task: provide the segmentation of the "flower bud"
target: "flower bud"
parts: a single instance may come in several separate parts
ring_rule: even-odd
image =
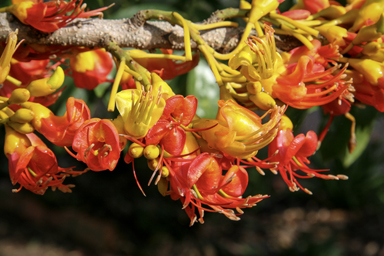
[[[364,45],[363,49],[361,53],[367,56],[368,56],[368,58],[378,62],[383,62],[384,60],[384,51],[381,47],[380,43],[376,42],[370,42],[365,45]]]
[[[351,24],[355,21],[356,17],[358,14],[359,10],[357,9],[354,9],[350,10],[343,15],[337,18],[338,19],[333,19],[333,20],[326,23],[326,25],[335,25],[333,26],[344,24]]]
[[[65,75],[61,67],[57,67],[57,68],[50,78],[48,77],[32,81],[27,87],[31,94],[31,96],[35,97],[39,97],[46,96],[56,91],[64,82]]]
[[[157,185],[158,189],[158,191],[159,191],[161,195],[165,196],[167,195],[168,185],[168,180],[165,178],[161,178],[158,183]]]
[[[364,24],[367,20],[372,20],[370,21],[376,22],[379,20],[382,15],[384,8],[384,3],[380,0],[366,0],[359,10],[358,14],[355,18],[353,26],[347,31],[354,32],[360,29]]]
[[[338,18],[346,13],[345,7],[341,6],[331,5],[330,6],[326,8],[311,16],[310,15],[310,20],[319,18],[320,17],[324,18],[328,20],[333,20]]]
[[[147,160],[147,164],[150,170],[151,169],[153,171],[155,171],[158,165],[159,161],[159,159],[157,158],[155,159],[149,159]]]
[[[352,44],[357,45],[366,42],[373,41],[379,38],[383,35],[384,31],[384,19],[383,15],[384,14],[380,15],[380,19],[374,24],[361,28],[354,39],[352,40]]]
[[[26,134],[31,133],[34,131],[34,127],[29,123],[23,123],[11,122],[7,122],[7,126],[8,125],[16,131],[22,134]]]
[[[8,119],[12,122],[23,123],[26,123],[32,121],[34,117],[34,113],[30,110],[29,109],[21,108],[16,111],[14,115],[13,115]]]
[[[26,89],[22,88],[17,88],[12,92],[10,97],[8,101],[8,103],[9,105],[14,104],[20,104],[25,102],[29,100],[30,96],[30,92]]]
[[[30,146],[31,146],[31,143],[27,136],[16,131],[7,125],[5,125],[6,135],[5,133],[4,153],[6,155],[11,155],[16,152],[20,154],[24,151]]]
[[[150,160],[159,157],[160,153],[160,152],[159,148],[155,145],[149,145],[144,148],[144,153],[143,151],[145,158],[146,158]]]
[[[161,177],[164,178],[168,177],[169,175],[169,169],[167,167],[163,166],[161,172]]]
[[[279,129],[280,130],[285,130],[290,129],[292,132],[293,128],[293,124],[289,117],[288,118],[285,114],[281,116],[280,124]]]
[[[53,114],[51,110],[44,106],[38,103],[32,102],[26,102],[22,104],[22,107],[29,109],[34,113],[34,118],[32,122],[34,127],[38,130],[41,128],[42,123],[42,119],[51,117]]]
[[[247,91],[251,94],[256,94],[261,92],[262,90],[262,86],[260,82],[251,82],[253,83],[248,83],[247,86]]]
[[[329,42],[340,46],[344,46],[346,44],[343,38],[346,37],[347,37],[347,30],[344,28],[337,26],[331,25],[327,25],[327,24],[314,28],[319,31],[322,36],[326,37],[326,38]]]
[[[269,95],[267,93],[261,92],[259,93],[250,95],[249,98],[257,107],[263,110],[265,110],[272,109],[276,104],[275,100]]]
[[[377,85],[379,84],[379,80],[380,78],[380,81],[383,76],[384,68],[384,64],[378,62],[370,59],[359,59],[349,58],[348,61],[351,66],[355,69],[360,72],[369,83],[373,85]]]
[[[130,156],[134,158],[138,158],[142,156],[143,154],[144,148],[138,144],[136,143],[132,143],[129,148],[128,151]]]

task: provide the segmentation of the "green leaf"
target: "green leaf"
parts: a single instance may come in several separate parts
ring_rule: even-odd
[[[198,105],[197,109],[196,114],[202,118],[215,118],[217,113],[218,109],[217,101],[219,100],[219,89],[214,76],[209,66],[205,60],[201,60],[197,66],[193,70],[188,73],[187,82],[187,95],[194,95],[198,100]]]
[[[368,106],[365,108],[352,107],[350,112],[356,120],[356,139],[357,143],[354,151],[351,155],[348,150],[348,143],[350,138],[351,122],[344,116],[336,116],[319,150],[322,156],[324,161],[339,158],[343,164],[344,167],[346,168],[353,164],[360,156],[364,151],[368,144],[373,126],[377,113],[377,111],[372,107]]]
[[[349,153],[347,147],[345,157],[343,160],[343,165],[346,169],[347,168],[355,162],[365,150],[370,140],[370,137],[373,126],[373,121],[369,126],[359,127],[356,130],[356,140],[357,142],[356,147],[352,153]]]

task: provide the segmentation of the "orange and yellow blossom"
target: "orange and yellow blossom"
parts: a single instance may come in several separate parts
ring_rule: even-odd
[[[226,101],[221,100],[218,102],[219,106],[219,110],[216,119],[200,119],[194,122],[193,123],[193,129],[202,129],[212,127],[212,128],[198,132],[207,143],[209,147],[216,149],[231,157],[243,159],[250,158],[256,155],[259,150],[269,144],[276,135],[281,116],[285,108],[276,106],[267,112],[270,114],[270,120],[264,124],[261,123],[261,118],[251,111],[230,100]],[[213,125],[218,124],[217,127]]]
[[[19,192],[23,187],[37,194],[43,195],[49,186],[54,190],[57,188],[63,192],[71,192],[71,188],[74,185],[63,185],[64,178],[71,174],[71,168],[59,168],[55,154],[34,134],[32,133],[26,135],[18,133],[9,126],[5,125],[6,132],[4,148],[4,152],[8,159],[9,163],[9,170],[11,181],[13,185],[19,184],[21,187],[13,192]]]

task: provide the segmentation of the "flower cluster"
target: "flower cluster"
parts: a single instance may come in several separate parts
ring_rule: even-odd
[[[355,121],[349,111],[355,102],[371,105],[379,111],[384,112],[384,93],[383,62],[384,4],[377,0],[351,1],[346,7],[329,0],[301,1],[290,10],[282,13],[278,10],[280,2],[276,0],[254,0],[250,3],[242,0],[240,5],[246,25],[242,39],[232,52],[223,54],[215,51],[200,37],[200,31],[225,26],[232,26],[233,22],[218,22],[214,24],[195,24],[184,19],[180,14],[168,12],[155,13],[145,19],[160,17],[174,24],[182,26],[184,31],[185,55],[175,55],[172,50],[160,49],[161,53],[149,53],[138,49],[124,50],[112,42],[106,43],[105,48],[90,48],[75,46],[43,46],[18,42],[17,32],[11,32],[6,42],[0,45],[0,122],[5,128],[4,152],[9,161],[9,172],[12,184],[20,186],[15,191],[24,188],[41,195],[49,188],[71,193],[72,185],[63,184],[66,177],[79,175],[89,171],[113,171],[121,158],[128,164],[132,164],[133,173],[140,190],[144,191],[136,177],[134,159],[144,157],[153,172],[148,184],[154,183],[162,195],[180,201],[192,224],[203,221],[204,212],[218,212],[233,220],[238,220],[244,209],[254,206],[269,195],[244,195],[249,183],[248,172],[255,168],[262,176],[265,168],[280,175],[291,192],[302,190],[309,194],[313,192],[299,184],[298,179],[314,177],[333,180],[348,179],[345,175],[324,174],[329,169],[312,169],[309,159],[320,147],[334,116],[344,115],[352,121],[349,149],[351,153],[356,146]],[[0,9],[16,16],[21,22],[45,33],[52,33],[75,19],[101,15],[104,8],[86,12],[82,0],[65,1],[14,1],[13,5]],[[194,95],[176,95],[166,81],[193,69],[199,63],[200,53],[207,60],[220,89],[216,119],[201,118],[195,113],[199,102]],[[64,83],[66,76],[72,77],[76,87],[94,91],[100,83],[112,83],[108,111],[117,111],[113,119],[91,118],[91,109],[84,100],[71,97],[66,98],[66,112],[60,117],[48,108],[62,96],[66,89]],[[320,106],[326,114],[330,113],[330,120],[319,136],[313,131],[294,136],[294,126],[286,113],[287,108],[307,109]],[[43,140],[65,149],[68,154],[88,166],[85,170],[73,170],[77,167],[59,168],[55,154]],[[287,35],[300,41],[302,45],[285,51],[277,48],[274,34]],[[268,158],[260,159],[257,153],[264,148],[268,149]],[[193,54],[190,44],[191,39],[196,42],[198,51]],[[115,64],[117,71],[114,79],[107,78]],[[249,35],[254,28],[259,36]]]

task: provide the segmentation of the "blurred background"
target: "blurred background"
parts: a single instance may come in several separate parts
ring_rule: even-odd
[[[371,107],[353,107],[351,112],[357,120],[357,148],[353,154],[349,154],[346,147],[349,137],[350,121],[342,116],[336,117],[318,153],[310,159],[312,168],[329,168],[331,174],[344,174],[350,177],[348,181],[326,181],[318,179],[303,180],[301,184],[313,192],[312,196],[300,191],[291,193],[281,178],[267,171],[264,177],[255,170],[250,170],[250,184],[245,194],[268,194],[272,196],[260,202],[257,207],[246,209],[239,222],[234,222],[217,213],[206,213],[204,225],[199,224],[189,227],[189,219],[183,210],[180,202],[165,198],[158,192],[156,186],[143,187],[147,197],[143,196],[137,186],[132,173],[132,166],[121,162],[113,172],[90,172],[75,178],[68,178],[65,183],[77,185],[71,194],[48,191],[42,197],[24,189],[13,195],[8,173],[7,159],[1,154],[0,166],[0,256],[58,256],[62,255],[79,256],[93,255],[97,256],[122,255],[184,255],[189,256],[246,255],[297,255],[332,256],[345,255],[384,256],[384,116]],[[178,12],[186,18],[196,22],[206,20],[214,10],[238,6],[238,0],[204,0],[122,1],[99,0],[86,2],[90,9],[117,3],[105,12],[105,18],[111,19],[126,18],[143,9],[158,9]],[[202,60],[194,70],[187,74],[174,79],[169,83],[177,93],[194,94],[199,100],[198,114],[203,117],[215,117],[217,109],[218,89],[213,76],[206,62]],[[71,95],[84,99],[89,105],[94,116],[107,116],[106,107],[110,84],[101,85],[93,92],[75,88],[68,77],[65,83],[67,87],[63,96],[52,108],[58,114],[64,114],[66,98]],[[328,119],[320,108],[305,111],[290,109],[288,113],[295,125],[294,134],[305,133],[309,130],[320,132]],[[70,157],[62,148],[54,147],[61,167],[77,166],[78,171],[86,167]],[[136,172],[142,185],[146,184],[152,174],[146,166],[146,161],[140,159],[135,162]],[[9,0],[2,0],[0,7],[11,4]],[[283,8],[291,6],[293,2],[285,1]],[[265,150],[258,155],[262,159],[266,154]],[[2,144],[4,128],[0,127]]]

